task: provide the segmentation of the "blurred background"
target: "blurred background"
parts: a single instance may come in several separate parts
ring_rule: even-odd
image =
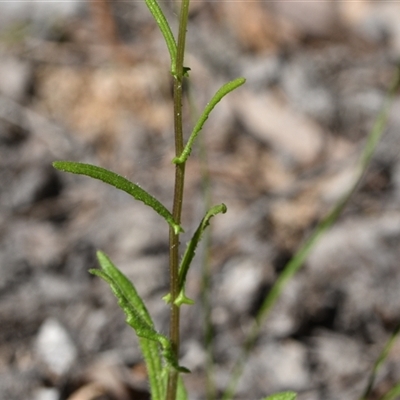
[[[137,183],[171,207],[174,170],[171,160],[174,155],[171,76],[167,49],[144,1],[41,1],[0,2],[0,400],[148,400],[146,373],[133,331],[125,325],[124,318],[106,284],[87,272],[96,266],[95,251],[100,248],[130,277],[145,300],[160,332],[168,333],[168,308],[160,298],[168,291],[168,227],[152,210],[100,182],[56,172],[50,162],[62,159],[88,162],[107,167]],[[187,293],[197,304],[182,309],[182,364],[193,371],[185,379],[192,400],[206,399],[206,355],[202,302],[204,261],[211,271],[210,294],[215,364],[213,371],[217,399],[225,388],[247,331],[276,277],[316,224],[352,184],[366,136],[382,106],[400,58],[400,3],[387,1],[192,1],[185,64],[191,68],[185,121],[187,134],[203,107],[222,84],[241,75],[247,78],[247,84],[225,98],[208,119],[200,141],[207,152],[195,150],[188,163],[183,222],[186,242],[196,228],[209,197],[213,205],[224,201],[229,212],[212,220],[212,245],[208,252],[200,249],[188,277]],[[377,355],[400,319],[400,97],[395,98],[386,129],[364,181],[336,225],[319,242],[302,270],[291,280],[265,324],[238,385],[237,399],[254,400],[278,390],[297,390],[300,400],[347,400],[360,398]],[[380,373],[370,399],[377,399],[400,380],[400,343],[396,343]],[[176,33],[178,4],[171,0],[160,3]]]

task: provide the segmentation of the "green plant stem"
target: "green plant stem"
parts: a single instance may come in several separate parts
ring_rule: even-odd
[[[189,0],[182,0],[181,6],[177,50],[177,54],[174,78],[174,118],[175,140],[175,152],[177,158],[182,152],[184,147],[183,140],[182,113],[182,89],[184,74],[184,70],[183,66],[189,6]],[[179,293],[179,235],[172,229],[170,229],[170,238],[169,242],[170,246],[170,291],[171,295],[170,330],[170,338],[173,350],[178,360],[179,354],[180,332],[180,308],[174,303]],[[185,163],[175,166],[175,185],[173,207],[173,218],[177,221],[181,221],[185,170]],[[177,391],[178,371],[171,368],[169,372],[168,378],[166,400],[175,400]]]

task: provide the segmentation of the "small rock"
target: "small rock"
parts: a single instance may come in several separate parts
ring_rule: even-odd
[[[374,42],[381,43],[387,40],[388,41],[392,56],[396,58],[400,57],[400,4],[396,2],[371,2],[363,0],[355,2],[341,2],[338,4],[339,10],[343,20],[351,29],[359,34],[366,39]]]
[[[240,314],[248,312],[250,308],[259,287],[262,283],[263,273],[263,265],[249,258],[244,259],[233,259],[224,268],[225,271],[222,282],[218,286],[218,295],[222,302],[227,304],[231,309]]]
[[[263,2],[234,2],[236,3],[221,2],[221,11],[228,22],[228,26],[232,26],[237,28],[233,30],[233,34],[237,37],[237,41],[247,50],[255,52],[264,52],[267,50],[276,50],[281,43],[292,41],[296,35],[296,29],[293,29],[292,24],[288,23],[275,15],[265,5]],[[292,3],[290,7],[296,7]]]
[[[326,380],[331,387],[332,393],[336,394],[335,399],[343,399],[358,398],[358,397],[366,383],[364,378],[369,367],[370,361],[365,350],[365,347],[354,339],[343,335],[326,332],[320,332],[314,339],[314,355],[316,359],[316,367],[323,376],[330,378]]]
[[[37,390],[34,397],[34,400],[58,400],[60,395],[57,389],[53,388],[42,388],[38,390]]]
[[[400,283],[400,274],[398,270],[400,226],[400,217],[398,213],[391,212],[378,217],[355,219],[337,225],[324,235],[316,245],[308,258],[307,269],[308,278],[305,285],[304,291],[310,293],[309,299],[314,298],[314,303],[317,308],[329,303],[331,294],[337,292],[341,294],[341,301],[337,304],[338,309],[338,317],[335,321],[335,325],[341,329],[357,329],[360,323],[360,318],[364,318],[368,323],[373,322],[371,316],[376,314],[383,315],[390,319],[395,319],[400,310],[397,294]]]
[[[67,372],[72,366],[77,357],[77,350],[69,335],[63,326],[56,319],[49,318],[41,325],[36,342],[36,352],[37,356],[45,365],[49,370],[49,371],[57,376],[61,376]]]
[[[295,109],[309,116],[326,125],[330,123],[335,116],[335,104],[333,95],[328,89],[326,82],[321,78],[320,74],[315,65],[315,61],[311,59],[307,55],[294,60],[286,65],[282,72],[282,86],[288,99]]]
[[[55,264],[59,261],[60,255],[64,248],[64,244],[61,236],[51,223],[43,223],[32,221],[16,220],[7,233],[8,234],[5,242],[6,246],[6,255],[13,261],[22,261],[34,267],[45,268]],[[4,266],[4,270],[7,270],[7,266]]]
[[[26,93],[28,88],[29,81],[31,76],[31,70],[30,65],[15,58],[8,57],[6,58],[1,58],[0,63],[0,93],[6,96],[11,98],[16,101],[21,101],[23,97]]]
[[[296,113],[287,106],[280,103],[277,99],[270,95],[265,93],[261,94],[250,93],[243,88],[241,96],[237,98],[236,107],[236,111],[240,117],[244,125],[250,133],[263,142],[273,147],[285,159],[292,163],[303,166],[309,165],[316,159],[320,152],[323,144],[323,133],[321,128],[311,120],[304,116]]]
[[[42,301],[53,304],[63,302],[65,303],[73,301],[83,295],[83,291],[82,282],[76,282],[68,279],[64,276],[57,276],[53,274],[49,274],[45,273],[38,276],[37,282],[41,295]]]
[[[278,16],[287,20],[303,35],[326,36],[333,33],[335,27],[337,22],[337,18],[335,10],[336,5],[335,2],[323,1],[319,2],[293,1],[277,1],[271,3],[271,8]]]
[[[193,371],[204,366],[206,362],[207,355],[203,347],[196,341],[192,340],[185,343],[184,346],[185,354],[181,360],[181,364]]]
[[[246,77],[246,88],[250,87],[256,91],[265,90],[266,86],[276,83],[281,73],[281,63],[279,57],[274,54],[268,57],[264,54],[256,59],[255,57],[249,58],[245,58],[240,60],[242,75]]]
[[[2,30],[9,29],[15,24],[24,21],[31,21],[36,30],[43,29],[43,22],[54,21],[73,16],[81,9],[82,5],[80,1],[66,1],[60,2],[56,0],[49,0],[51,1],[41,2],[31,1],[27,2],[9,1],[0,3],[0,22]]]
[[[277,342],[263,343],[252,355],[248,363],[250,366],[243,376],[243,384],[246,380],[248,384],[255,385],[256,381],[258,387],[266,392],[280,391],[287,388],[297,391],[306,389],[310,384],[310,377],[306,362],[307,352],[306,347],[302,344],[293,340],[286,340],[281,342]]]

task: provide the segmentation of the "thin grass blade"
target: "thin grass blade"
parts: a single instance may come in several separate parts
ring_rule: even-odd
[[[363,394],[360,398],[360,400],[364,400],[368,399],[370,395],[377,375],[383,364],[387,358],[395,342],[398,338],[400,334],[400,322],[391,335],[381,352],[379,356],[376,360],[372,371],[368,381],[367,385]]]
[[[287,283],[298,271],[301,268],[309,254],[323,234],[334,224],[344,209],[351,197],[358,187],[363,177],[386,126],[390,107],[400,86],[400,68],[398,68],[384,104],[368,137],[362,154],[360,158],[359,171],[358,177],[349,191],[342,197],[325,218],[323,218],[314,231],[284,268],[274,285],[264,300],[257,315],[243,346],[243,351],[241,355],[234,366],[231,378],[227,388],[221,400],[228,400],[233,398],[239,379],[242,374],[245,362],[252,348],[259,333],[261,325],[265,320]]]

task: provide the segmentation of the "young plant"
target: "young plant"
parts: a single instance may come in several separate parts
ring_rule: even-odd
[[[183,132],[182,113],[183,82],[188,76],[189,68],[184,66],[184,56],[189,6],[189,0],[181,0],[178,36],[176,40],[162,10],[156,0],[145,0],[165,40],[170,55],[171,65],[170,71],[173,78],[175,156],[172,161],[175,166],[175,180],[172,213],[158,200],[136,184],[112,171],[93,165],[68,161],[57,161],[52,164],[58,170],[86,176],[102,181],[123,191],[150,207],[166,221],[169,226],[169,266],[170,292],[163,298],[170,306],[170,328],[169,337],[160,334],[156,329],[150,314],[132,282],[116,267],[105,253],[98,251],[97,256],[101,269],[91,269],[91,273],[98,276],[108,283],[126,317],[126,321],[136,332],[148,372],[151,395],[153,400],[186,400],[189,399],[179,373],[189,373],[188,369],[179,364],[180,328],[180,307],[184,304],[193,304],[193,300],[189,299],[185,293],[186,278],[197,247],[212,217],[228,210],[223,203],[212,207],[206,213],[188,244],[180,261],[180,234],[184,231],[181,222],[185,176],[185,166],[197,137],[215,106],[229,93],[245,83],[245,79],[240,77],[225,84],[220,88],[205,107],[185,144]],[[222,398],[228,400],[233,398],[236,387],[249,353],[253,346],[258,335],[260,327],[288,281],[300,269],[309,253],[323,233],[335,222],[355,190],[369,163],[385,125],[389,106],[399,83],[397,78],[383,110],[367,141],[361,161],[359,177],[352,188],[332,209],[284,269],[263,303],[243,347],[243,351],[234,368],[231,380]],[[292,392],[284,392],[269,396],[263,400],[296,400],[296,394]],[[398,393],[399,388],[395,387],[385,398],[390,399]],[[371,386],[380,363],[376,365],[370,381]],[[365,392],[369,393],[370,387]]]
[[[178,37],[176,41],[162,10],[156,0],[146,0],[146,4],[154,17],[164,37],[171,58],[171,72],[174,82],[174,110],[175,156],[172,161],[175,165],[175,182],[172,213],[158,200],[139,186],[112,171],[93,165],[69,161],[57,161],[52,164],[58,170],[86,176],[102,181],[123,191],[150,207],[164,219],[170,227],[169,236],[170,251],[169,260],[170,291],[163,299],[170,304],[170,331],[169,338],[157,332],[152,319],[143,301],[134,286],[112,262],[105,253],[98,251],[97,256],[101,269],[90,270],[91,273],[98,276],[108,283],[126,317],[126,322],[136,331],[148,372],[152,400],[183,400],[188,398],[178,373],[188,373],[188,369],[178,363],[180,339],[179,335],[180,319],[180,307],[184,304],[193,304],[192,300],[188,299],[185,294],[185,281],[198,244],[212,217],[227,210],[224,204],[216,205],[208,210],[188,244],[180,263],[179,237],[182,232],[181,219],[185,173],[185,166],[195,141],[205,122],[216,105],[222,98],[245,82],[245,78],[238,78],[222,86],[210,100],[194,127],[185,145],[184,142],[182,115],[183,82],[190,69],[184,66],[184,56],[189,6],[189,0],[182,0],[181,5]]]

